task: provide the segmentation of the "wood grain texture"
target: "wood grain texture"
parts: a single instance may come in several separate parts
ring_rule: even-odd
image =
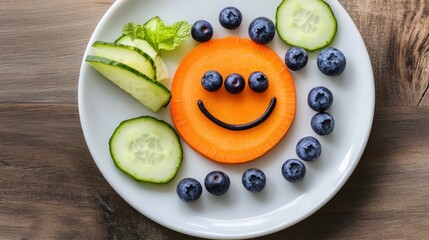
[[[60,104],[0,104],[0,121],[2,125],[0,132],[1,149],[0,154],[0,166],[1,170],[0,187],[0,239],[26,238],[31,239],[134,239],[138,236],[146,236],[155,237],[164,233],[164,229],[139,214],[127,204],[110,188],[97,169],[87,149],[80,128],[76,105]]]
[[[372,61],[376,85],[377,106],[429,106],[428,87],[429,89],[429,2],[426,0],[394,0],[389,2],[382,0],[364,0],[360,1],[340,1],[349,13],[360,31],[367,46]]]
[[[63,0],[9,1],[0,0],[0,239],[196,239],[170,230],[153,222],[137,212],[115,193],[99,172],[89,153],[80,128],[77,104],[77,89],[79,69],[85,47],[98,21],[114,1],[81,0],[67,1]],[[350,1],[340,0],[355,22],[367,45],[374,70],[376,85],[376,108],[374,124],[367,148],[356,170],[340,192],[322,209],[307,219],[289,229],[258,239],[429,239],[429,77],[429,2],[425,0],[372,0]]]
[[[8,101],[17,102],[40,102],[77,103],[77,84],[80,65],[88,41],[98,21],[114,1],[63,1],[41,0],[37,1],[23,0],[21,1],[3,1],[0,5],[1,26],[0,31],[0,50],[1,54],[0,63],[0,78],[1,82],[0,95],[0,102]],[[17,87],[17,83],[21,86],[27,87]]]

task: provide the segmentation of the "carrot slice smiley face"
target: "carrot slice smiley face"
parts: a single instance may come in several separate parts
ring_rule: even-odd
[[[257,44],[250,40],[236,37],[219,38],[201,44],[189,52],[180,64],[175,74],[172,84],[172,99],[170,103],[170,108],[172,119],[177,130],[182,137],[191,147],[204,156],[217,162],[231,164],[247,162],[256,159],[271,149],[283,138],[293,121],[295,115],[296,101],[295,89],[293,80],[285,65],[275,52],[264,46]],[[243,91],[238,94],[231,94],[222,87],[218,91],[212,92],[205,90],[201,84],[201,78],[208,70],[215,70],[225,77],[232,73],[239,73],[247,80],[251,73],[258,71],[262,72],[268,77],[269,86],[263,93],[257,93],[250,89],[247,83]]]

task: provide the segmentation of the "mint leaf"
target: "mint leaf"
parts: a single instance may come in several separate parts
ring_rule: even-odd
[[[180,21],[170,26],[166,26],[162,23],[163,24],[159,24],[163,27],[158,28],[156,41],[159,49],[170,50],[172,50],[183,43],[189,36],[191,28],[191,25],[184,21]]]
[[[128,23],[123,27],[122,34],[125,35],[129,36],[132,40],[137,39],[144,39],[145,37],[145,32],[143,27],[144,26],[139,24],[130,22],[131,23]]]
[[[123,30],[123,34],[129,36],[132,40],[136,39],[141,39],[147,41],[158,53],[161,49],[169,51],[173,50],[187,40],[188,37],[190,36],[191,26],[188,22],[184,21],[179,21],[170,26],[166,26],[164,22],[157,16],[147,21],[144,25],[133,23],[129,23],[124,26]]]

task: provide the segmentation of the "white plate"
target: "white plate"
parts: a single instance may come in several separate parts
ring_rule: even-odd
[[[297,94],[297,108],[295,120],[290,130],[276,147],[256,161],[238,165],[222,165],[205,159],[194,151],[183,141],[184,153],[184,161],[175,179],[167,185],[156,185],[136,182],[117,169],[110,158],[108,147],[108,141],[113,131],[122,120],[144,115],[151,115],[172,123],[168,107],[155,115],[100,75],[84,62],[82,63],[79,84],[79,111],[84,135],[95,162],[105,178],[118,194],[137,210],[151,219],[169,228],[190,235],[209,238],[247,238],[265,235],[284,229],[306,218],[319,209],[334,196],[347,180],[355,168],[365,148],[372,124],[374,109],[374,81],[370,60],[362,38],[350,17],[336,0],[326,0],[331,6],[338,20],[338,33],[332,45],[342,50],[348,60],[345,72],[338,77],[332,78],[322,75],[317,68],[316,63],[317,52],[310,54],[308,64],[303,70],[293,73]],[[121,35],[122,26],[131,21],[142,23],[158,14],[168,25],[179,20],[186,20],[192,23],[199,19],[210,20],[215,30],[214,38],[232,35],[240,35],[247,38],[247,28],[252,19],[259,16],[266,16],[274,20],[276,8],[282,1],[238,0],[159,0],[155,1],[143,0],[117,0],[98,24],[84,55],[91,53],[90,46],[95,40],[113,41]],[[184,177],[193,177],[203,182],[206,174],[213,170],[222,170],[230,176],[232,183],[228,193],[219,197],[212,196],[204,190],[201,198],[194,204],[183,203],[177,196],[175,189],[178,181]],[[287,183],[283,178],[280,169],[284,161],[290,158],[297,158],[294,148],[299,139],[309,135],[316,136],[322,144],[322,154],[318,162],[306,163],[307,173],[303,182],[296,184]],[[322,137],[315,135],[310,126],[310,119],[314,113],[307,105],[306,98],[310,89],[320,85],[328,87],[334,93],[334,102],[329,111],[335,117],[336,127],[331,135]],[[261,168],[266,174],[268,179],[266,188],[260,194],[253,194],[245,190],[241,183],[241,175],[249,167]],[[231,5],[236,6],[242,11],[244,19],[240,28],[236,31],[229,31],[222,28],[217,20],[220,9]],[[196,44],[191,40],[175,52],[161,52],[173,76],[180,60]],[[268,46],[276,51],[282,59],[289,46],[284,45],[277,36]]]

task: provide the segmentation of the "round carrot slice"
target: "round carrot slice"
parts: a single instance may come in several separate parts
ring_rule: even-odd
[[[283,137],[292,123],[295,115],[296,97],[293,79],[282,61],[275,52],[264,46],[257,44],[250,40],[236,37],[229,37],[211,40],[198,46],[189,52],[180,64],[175,74],[172,84],[172,99],[170,103],[170,108],[172,119],[177,130],[181,136],[191,147],[204,156],[212,160],[222,163],[232,164],[245,162],[256,159],[274,147]],[[232,94],[226,91],[224,87],[214,92],[210,92],[204,89],[201,83],[202,76],[209,70],[217,70],[224,78],[231,73],[240,73],[246,80],[245,90],[238,94]],[[248,77],[255,71],[261,71],[267,76],[269,84],[267,90],[262,93],[257,93],[250,89],[247,82]],[[207,113],[219,121],[234,128],[228,128],[210,118]]]

